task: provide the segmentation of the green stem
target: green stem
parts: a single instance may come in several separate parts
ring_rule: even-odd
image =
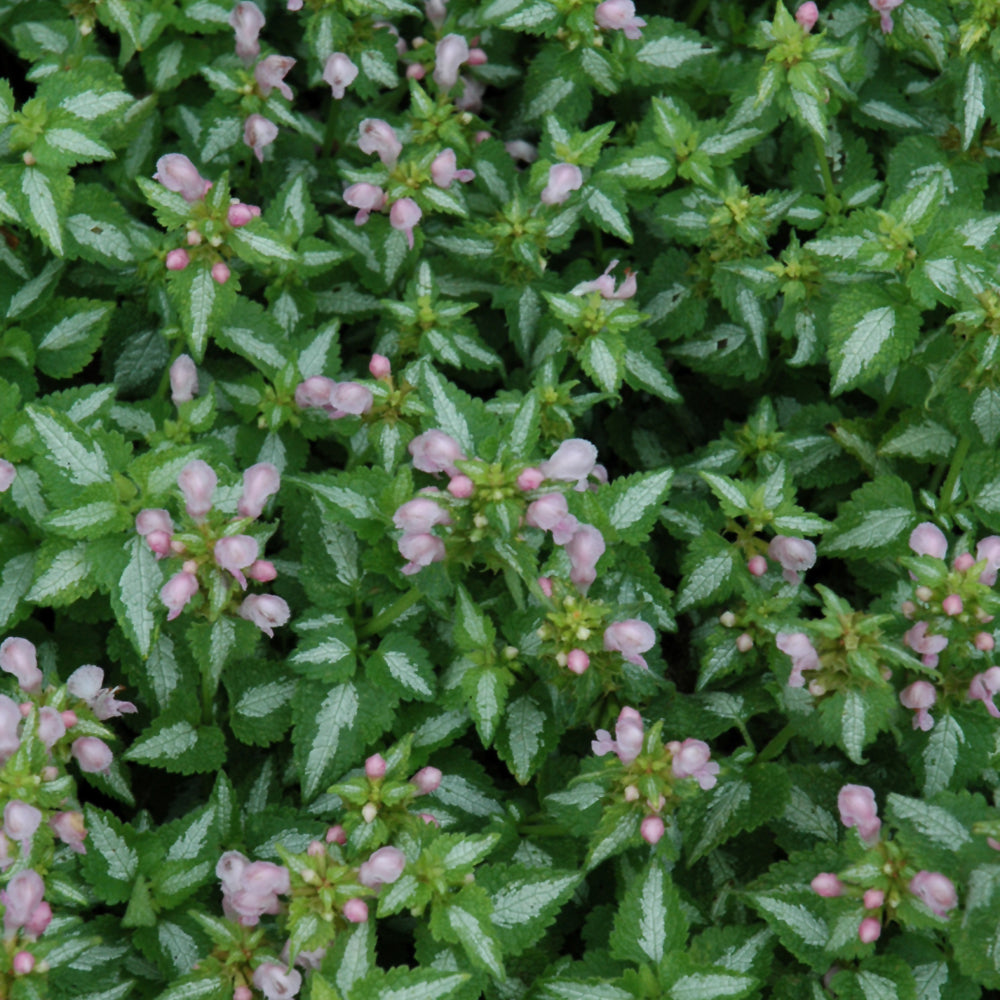
[[[971,439],[963,436],[960,440],[954,455],[940,495],[944,509],[951,510],[954,490],[963,465],[971,446]]]
[[[790,724],[784,727],[763,749],[757,756],[757,762],[764,762],[775,758],[782,752],[789,741],[795,733],[794,727]]]
[[[368,638],[375,635],[402,615],[423,597],[422,592],[414,588],[402,595],[394,602],[371,620],[357,632],[358,638]]]
[[[743,737],[746,744],[751,751],[755,754],[757,753],[755,742],[750,735],[745,723],[741,720],[737,720],[737,725],[740,732]]]
[[[836,190],[825,149],[824,143],[816,133],[812,133],[815,147],[821,170],[826,195],[827,207],[833,212],[835,204],[839,210],[839,201],[836,194]]]
[[[339,115],[340,102],[331,97],[326,122],[322,147],[322,151],[324,155],[332,155],[333,148],[337,132],[337,126]]]

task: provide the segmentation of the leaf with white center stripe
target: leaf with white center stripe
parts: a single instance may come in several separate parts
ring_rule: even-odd
[[[31,166],[23,171],[19,190],[8,191],[28,227],[40,237],[57,256],[63,256],[64,250],[62,227],[64,219],[72,199],[73,182],[67,175],[59,173],[46,173],[41,167]]]
[[[680,897],[670,877],[659,860],[655,859],[631,883],[619,908],[610,941],[612,955],[622,961],[641,963],[651,962],[657,966],[669,953],[684,948],[688,931],[688,922],[681,905]]]
[[[496,748],[501,758],[505,761],[520,784],[526,784],[554,747],[557,737],[555,723],[544,706],[526,693],[510,704],[497,733]]]
[[[672,469],[667,468],[648,473],[637,473],[617,479],[598,491],[598,498],[607,511],[611,526],[617,530],[621,539],[634,544],[640,544],[646,540],[656,521],[669,490],[674,474]]]
[[[186,720],[172,721],[161,715],[129,748],[123,755],[124,759],[159,767],[172,773],[187,774],[215,772],[225,760],[225,739],[221,731],[215,726],[196,727]]]
[[[416,638],[405,633],[393,632],[383,639],[376,653],[369,657],[367,665],[368,675],[377,685],[399,697],[410,699],[428,700],[432,698],[436,689],[436,681],[432,664],[427,653]]]
[[[316,697],[318,692],[315,685],[302,684],[294,706],[295,712],[294,749],[304,797],[308,800],[313,798],[337,777],[336,772],[344,767],[356,742],[356,723],[360,707],[358,689],[352,681],[336,685],[321,698],[317,709]]]

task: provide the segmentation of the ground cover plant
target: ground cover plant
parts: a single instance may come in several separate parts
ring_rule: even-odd
[[[1000,10],[993,0],[838,0],[827,5],[607,0],[73,0],[0,0],[0,810],[0,997],[22,1000],[477,1000],[714,1000],[721,997],[968,1000],[1000,991],[999,597],[1000,547],[1000,199]]]

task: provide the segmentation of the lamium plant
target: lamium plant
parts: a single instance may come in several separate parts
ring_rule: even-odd
[[[1000,104],[1000,18],[995,0],[696,0],[106,0],[0,0],[0,998],[4,1000],[971,1000],[1000,992],[1000,593]]]

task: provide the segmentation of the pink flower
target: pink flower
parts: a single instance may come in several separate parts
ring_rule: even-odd
[[[35,647],[29,640],[18,637],[11,637],[4,640],[0,647],[0,669],[15,676],[21,689],[27,693],[36,693],[41,690],[43,675],[37,664],[37,656]]]
[[[458,72],[460,65],[468,61],[469,57],[469,45],[463,36],[453,33],[447,35],[438,42],[435,51],[435,67],[433,75],[434,80],[443,91],[449,90],[458,80]]]
[[[880,13],[880,26],[883,33],[889,33],[893,31],[894,23],[890,12],[899,7],[904,0],[869,0],[870,5],[876,12]]]
[[[539,469],[532,467],[526,467],[518,476],[516,482],[518,489],[524,492],[532,491],[540,487],[545,478],[543,473]]]
[[[254,218],[260,215],[260,210],[255,206],[237,202],[238,203],[231,204],[227,211],[227,223],[234,228],[240,228],[248,224]]]
[[[337,52],[330,55],[325,61],[322,79],[330,85],[333,97],[338,100],[342,99],[345,95],[347,87],[351,85],[358,75],[359,69],[345,53]]]
[[[913,728],[928,731],[933,727],[934,721],[927,710],[936,703],[936,691],[933,685],[925,681],[916,681],[901,691],[899,697],[901,704],[908,709],[915,710],[916,714],[912,721]]]
[[[633,40],[641,38],[641,29],[647,23],[644,19],[635,16],[635,7],[632,0],[605,0],[597,6],[594,16],[598,27],[607,30],[622,30],[627,38]]]
[[[236,5],[229,17],[229,23],[235,30],[235,47],[236,53],[245,63],[249,63],[260,54],[260,46],[258,40],[259,33],[265,23],[264,15],[256,5],[248,0],[244,0]]]
[[[878,840],[881,822],[877,815],[874,792],[871,787],[849,784],[842,787],[838,795],[838,808],[842,823],[848,827],[856,827],[860,837],[870,847]]]
[[[470,477],[464,475],[460,475],[451,478],[447,487],[448,492],[456,499],[467,499],[471,497],[475,491],[475,485]]]
[[[369,363],[369,371],[373,378],[380,380],[387,379],[391,374],[392,369],[390,359],[383,355],[377,354],[373,354]]]
[[[607,549],[602,534],[596,527],[588,524],[581,524],[565,547],[571,563],[570,579],[583,594],[596,579],[596,564]]]
[[[794,633],[778,633],[775,638],[776,645],[778,649],[791,657],[792,661],[792,671],[787,684],[791,687],[803,687],[805,683],[803,671],[808,670],[819,670],[821,665],[818,654],[806,634],[799,632]]]
[[[844,885],[835,874],[829,873],[819,873],[810,883],[812,889],[820,896],[826,898],[832,898],[837,897],[843,894],[845,889]]]
[[[402,149],[402,145],[391,126],[383,120],[369,118],[362,121],[359,128],[359,148],[366,154],[376,153],[383,164],[390,170],[394,169]]]
[[[187,250],[180,248],[176,248],[167,252],[164,262],[165,269],[172,271],[181,271],[185,269],[190,262],[190,256]]]
[[[348,922],[355,923],[363,923],[367,921],[369,916],[368,905],[361,899],[356,897],[350,899],[345,903],[342,911],[345,918]]]
[[[293,93],[289,86],[284,82],[284,78],[297,62],[294,58],[271,54],[260,61],[255,68],[254,74],[258,89],[263,97],[267,98],[273,89],[277,89],[285,99],[292,101]]]
[[[188,602],[195,596],[199,588],[198,580],[194,574],[182,570],[170,578],[160,591],[160,599],[170,611],[166,620],[170,621],[178,617]]]
[[[255,539],[247,535],[237,535],[220,538],[214,545],[214,557],[217,564],[221,569],[231,574],[237,581],[243,590],[246,590],[247,582],[242,570],[252,565],[257,558],[259,547]]]
[[[664,834],[665,830],[665,826],[664,822],[660,816],[652,815],[644,817],[640,825],[640,834],[643,840],[652,845],[657,844]]]
[[[0,494],[4,493],[9,490],[17,475],[16,467],[7,460],[0,459]]]
[[[399,552],[407,561],[406,565],[400,571],[406,575],[412,575],[432,563],[443,561],[446,555],[444,541],[429,533],[405,534],[397,543]]]
[[[597,278],[591,281],[578,284],[569,293],[578,296],[597,291],[603,298],[609,300],[625,300],[633,297],[637,290],[637,273],[627,268],[625,279],[616,290],[614,280],[611,273],[620,262],[616,259],[611,261],[603,273]]]
[[[441,430],[432,429],[414,438],[408,445],[408,450],[413,459],[413,466],[420,471],[436,474],[444,471],[451,477],[458,475],[459,471],[454,463],[465,458],[460,445],[452,438]]]
[[[816,561],[816,547],[812,542],[799,538],[778,535],[771,540],[768,550],[768,554],[771,559],[777,561],[783,568],[783,576],[786,581],[793,584],[798,584],[800,579],[798,574],[812,567]]]
[[[357,226],[363,225],[373,211],[380,211],[385,205],[387,198],[381,187],[366,183],[356,183],[348,187],[344,192],[343,197],[346,204],[358,210],[354,221]]]
[[[710,789],[716,784],[720,767],[718,763],[710,761],[710,749],[706,743],[700,740],[689,738],[682,742],[672,741],[667,745],[672,754],[671,768],[673,776],[678,779],[693,777],[704,791]]]
[[[435,791],[440,785],[442,778],[442,773],[438,768],[431,766],[426,766],[415,773],[410,780],[416,787],[419,794],[429,794]]]
[[[402,198],[397,200],[392,204],[389,214],[390,225],[395,229],[404,233],[410,250],[414,248],[414,241],[413,230],[422,218],[422,211],[417,203],[412,198]]]
[[[453,149],[446,148],[434,158],[430,168],[432,182],[438,187],[444,189],[448,189],[455,179],[462,183],[467,183],[474,179],[475,173],[469,169],[457,169],[456,155]]]
[[[66,734],[66,725],[60,712],[50,706],[43,706],[39,710],[38,736],[49,751]]]
[[[646,622],[636,619],[630,619],[612,624],[604,631],[603,642],[605,651],[619,651],[626,661],[648,670],[648,665],[641,653],[650,650],[656,642],[655,631]]]
[[[152,178],[158,181],[168,190],[179,194],[189,203],[201,200],[206,192],[211,187],[211,183],[200,176],[197,169],[187,156],[181,154],[167,154],[157,159],[157,171]]]
[[[282,598],[268,594],[254,594],[246,597],[237,611],[240,617],[251,622],[265,633],[268,637],[273,638],[273,628],[286,624],[290,617],[290,609],[288,605]]]
[[[446,6],[447,0],[425,0],[425,14],[427,18],[436,29],[440,29],[446,20],[447,14]]]
[[[0,900],[4,905],[4,926],[5,936],[12,937],[19,928],[27,926],[43,904],[44,883],[40,875],[32,869],[24,869],[13,876],[4,891],[0,891]]]
[[[958,901],[955,886],[947,877],[940,873],[922,870],[913,877],[909,885],[909,891],[920,899],[938,916],[946,917],[949,911],[955,907]]]
[[[252,579],[261,583],[273,581],[277,576],[277,570],[273,563],[268,560],[262,560],[258,559],[247,569],[247,575]]]
[[[862,943],[872,943],[880,937],[882,928],[879,919],[872,917],[866,917],[861,921],[858,931],[858,937]]]
[[[805,33],[811,32],[819,17],[819,11],[816,3],[812,0],[808,0],[799,6],[795,14],[795,19],[802,28]]]
[[[296,405],[303,409],[308,408],[323,408],[329,406],[331,394],[336,384],[333,379],[323,376],[311,376],[297,386],[294,397]]]
[[[82,737],[75,740],[71,747],[72,756],[76,759],[82,771],[92,773],[107,773],[113,760],[112,750],[101,739],[94,737]]]
[[[566,664],[567,669],[579,676],[586,672],[590,664],[590,659],[586,652],[578,648],[574,648],[567,653]]]
[[[614,741],[608,731],[601,729],[596,732],[596,738],[591,744],[593,752],[600,757],[610,752],[614,752],[622,764],[627,766],[637,758],[642,750],[644,737],[644,729],[641,715],[634,709],[626,706],[621,709],[616,724]]]
[[[401,505],[393,516],[393,522],[396,528],[403,530],[407,534],[422,534],[429,533],[434,526],[440,524],[450,524],[451,520],[447,512],[434,501],[426,497],[417,497]]]
[[[30,853],[32,840],[42,820],[42,812],[35,807],[18,799],[14,799],[5,806],[3,814],[4,824],[3,829],[6,836],[20,844],[22,853],[26,855]]]
[[[367,387],[352,381],[335,383],[330,394],[331,419],[338,419],[350,415],[362,415],[370,410],[374,401],[372,393]]]
[[[358,874],[358,882],[370,888],[377,888],[383,884],[390,884],[398,880],[406,865],[406,858],[402,851],[392,846],[387,846],[379,849],[372,853],[368,860],[360,866]]]
[[[212,278],[217,284],[224,285],[229,279],[231,272],[229,268],[224,262],[218,261],[212,267],[210,272]]]
[[[947,552],[948,543],[946,538],[940,529],[931,522],[923,522],[913,529],[909,537],[908,545],[916,555],[926,555],[943,560]]]
[[[73,851],[79,854],[85,854],[86,850],[83,844],[87,834],[84,824],[83,814],[78,811],[63,811],[55,814],[49,819],[49,823],[59,840],[71,847]]]
[[[922,661],[925,666],[932,668],[937,666],[939,653],[947,647],[948,639],[943,636],[927,635],[928,623],[923,621],[916,623],[913,627],[904,633],[903,640],[905,644],[922,656]]]
[[[198,391],[199,387],[197,371],[194,361],[186,354],[180,354],[170,366],[169,377],[173,402],[177,405],[193,400]],[[172,526],[168,530],[172,532]]]
[[[211,508],[213,495],[218,481],[216,473],[206,462],[196,459],[186,465],[181,471],[178,477],[178,484],[185,498],[187,514],[192,517],[200,520]]]
[[[524,140],[518,139],[509,141],[504,144],[507,152],[513,159],[522,161],[526,163],[532,163],[536,161],[538,157],[537,147]]]
[[[579,526],[577,518],[569,513],[565,496],[560,493],[552,493],[543,496],[529,504],[525,514],[525,521],[529,526],[552,532],[555,545],[566,545],[572,538]]]
[[[266,1000],[288,1000],[298,994],[302,984],[302,977],[300,972],[294,968],[287,970],[281,966],[271,962],[265,962],[258,966],[254,971],[252,979],[254,985],[263,993]]]
[[[266,500],[277,493],[280,486],[280,472],[273,464],[265,462],[256,464],[245,470],[243,477],[243,491],[238,504],[238,512],[241,517],[260,518]]]
[[[1000,718],[1000,712],[994,703],[993,698],[1000,690],[1000,666],[993,666],[985,671],[975,675],[970,683],[967,697],[971,700],[982,700],[990,715],[995,718]]]
[[[976,561],[981,562],[985,560],[987,564],[978,581],[991,586],[996,582],[998,569],[1000,569],[1000,536],[994,536],[985,537],[977,544],[976,553]]]
[[[371,780],[381,779],[385,776],[387,765],[385,759],[379,754],[374,754],[367,758],[365,762],[364,769],[366,776]]]
[[[14,956],[12,964],[12,971],[15,976],[21,976],[30,974],[33,970],[35,965],[35,959],[33,954],[24,950],[20,950]]]
[[[869,889],[864,893],[863,900],[863,905],[866,910],[877,910],[883,906],[885,899],[885,895],[884,891],[877,889]]]
[[[583,176],[579,167],[573,164],[559,163],[550,167],[547,186],[541,191],[540,200],[547,205],[560,205],[569,198],[571,192],[578,190],[583,185]]]
[[[263,162],[263,149],[272,143],[278,136],[278,127],[272,122],[260,114],[254,113],[246,119],[244,129],[244,143],[252,149],[259,162]]]
[[[80,667],[71,674],[66,683],[68,692],[86,703],[100,721],[136,712],[136,707],[133,703],[118,701],[114,696],[121,688],[108,689],[103,687],[104,670],[96,665],[85,665]]]
[[[216,874],[222,882],[224,911],[228,916],[235,917],[245,926],[256,926],[263,914],[277,914],[280,909],[279,895],[290,892],[290,877],[287,869],[282,866],[263,861],[251,862],[238,852],[230,851],[222,855],[216,867]]]
[[[942,600],[942,609],[945,614],[952,617],[960,615],[964,609],[964,605],[961,597],[957,594],[949,594]]]
[[[0,693],[0,764],[4,763],[8,758],[16,752],[20,744],[18,729],[22,718],[17,703],[6,695]]]
[[[586,488],[588,477],[595,468],[598,452],[596,446],[587,440],[574,438],[563,441],[549,460],[541,463],[539,468],[547,480],[574,482],[576,491],[581,491]]]

